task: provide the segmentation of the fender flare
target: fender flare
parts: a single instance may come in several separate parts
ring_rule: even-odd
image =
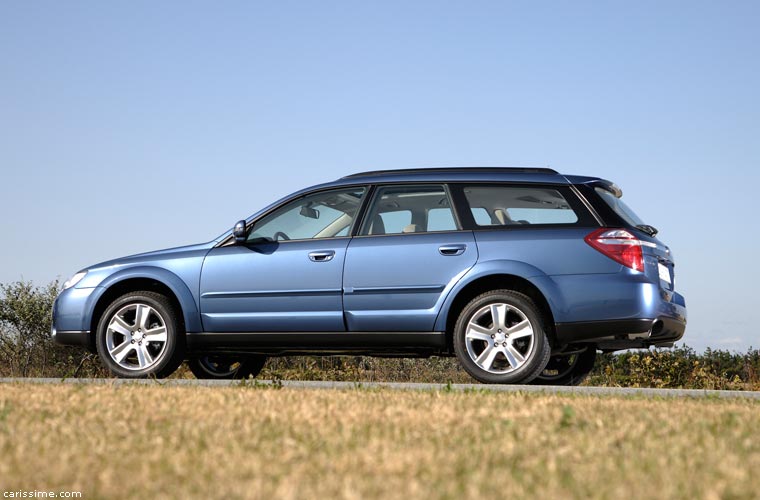
[[[177,299],[181,307],[186,331],[191,332],[197,332],[202,331],[200,316],[196,302],[190,290],[185,282],[175,274],[163,268],[152,266],[141,265],[124,269],[111,274],[102,281],[88,299],[84,321],[84,329],[88,330],[91,324],[96,305],[105,293],[113,286],[126,280],[138,278],[156,280],[170,289]]]
[[[447,331],[447,322],[452,304],[460,292],[466,287],[478,279],[496,275],[511,275],[524,279],[534,285],[545,298],[555,319],[559,311],[563,310],[561,294],[554,281],[541,270],[525,262],[503,259],[476,263],[451,289],[445,299],[438,314],[435,324],[434,331]]]

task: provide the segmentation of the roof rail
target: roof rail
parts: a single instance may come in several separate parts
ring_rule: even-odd
[[[544,174],[560,174],[556,171],[549,168],[518,167],[438,167],[436,168],[419,168],[382,170],[361,172],[342,177],[343,179],[384,175],[408,175],[432,173],[521,173]]]

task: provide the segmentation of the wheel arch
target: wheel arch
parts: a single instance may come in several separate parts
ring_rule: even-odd
[[[91,348],[94,348],[95,333],[103,313],[115,299],[127,293],[142,290],[157,292],[167,297],[172,304],[180,313],[178,318],[184,331],[201,331],[200,318],[195,300],[186,284],[177,276],[169,271],[158,268],[131,268],[110,276],[97,287],[102,289],[93,302],[90,317],[85,321],[91,332],[90,338]]]
[[[551,296],[541,282],[545,280],[519,273],[501,271],[491,268],[465,277],[448,296],[436,321],[436,331],[446,331],[447,347],[452,348],[454,326],[461,311],[472,299],[481,294],[491,290],[502,289],[508,289],[527,295],[537,305],[544,321],[548,336],[553,345],[556,339],[555,326],[555,315],[551,302]],[[546,278],[546,275],[537,270],[542,278]]]

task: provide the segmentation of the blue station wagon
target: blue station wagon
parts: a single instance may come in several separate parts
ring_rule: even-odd
[[[92,266],[72,276],[55,302],[52,335],[57,343],[82,346],[96,353],[114,375],[128,378],[169,376],[185,359],[198,378],[230,378],[256,376],[269,356],[354,354],[395,357],[456,356],[469,375],[485,383],[577,384],[591,371],[597,353],[652,346],[670,346],[684,335],[686,320],[685,300],[675,289],[673,254],[656,236],[658,230],[644,223],[622,200],[622,190],[601,178],[565,175],[543,168],[439,168],[364,172],[300,191],[265,208],[211,242],[130,256]]]

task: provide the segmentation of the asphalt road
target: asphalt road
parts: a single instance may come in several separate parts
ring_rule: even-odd
[[[150,380],[100,379],[14,378],[0,378],[0,384],[73,384],[96,385],[127,385],[132,384],[143,385],[220,387],[239,386],[245,384],[267,386],[274,386],[301,389],[340,389],[381,388],[395,390],[441,391],[441,390],[511,392],[561,394],[634,396],[656,398],[727,398],[760,399],[760,391],[731,391],[709,390],[598,387],[576,387],[516,385],[452,384],[453,385],[422,383],[351,382],[311,381],[282,381],[260,380],[249,381],[229,380],[207,380],[185,379]]]

